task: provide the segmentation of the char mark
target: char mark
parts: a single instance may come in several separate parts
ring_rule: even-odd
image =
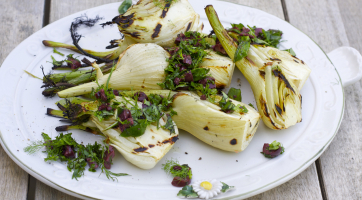
[[[127,16],[117,16],[112,19],[112,22],[115,23],[121,27],[125,29],[126,28],[130,27],[133,23],[134,21],[133,17],[134,19],[134,13],[131,14]]]
[[[147,145],[150,147],[148,148],[152,148],[156,145],[151,144]]]
[[[282,111],[280,107],[276,104],[275,105],[276,109],[281,116],[282,112]]]
[[[153,38],[151,39],[153,39],[159,36],[160,30],[161,32],[162,25],[161,24],[157,24],[157,25],[154,30],[154,32],[151,37]]]
[[[143,152],[147,150],[149,148],[147,147],[140,147],[133,150],[136,152]]]
[[[65,126],[59,126],[54,129],[59,132],[64,131],[68,131],[69,126],[67,125],[63,125]]]
[[[230,143],[232,145],[236,145],[237,143],[237,138],[236,140],[235,138],[231,140]]]
[[[260,71],[259,69],[259,73],[262,78],[265,79],[265,72],[264,71]]]
[[[275,61],[282,61],[280,59],[276,58],[270,58],[270,60]]]
[[[298,61],[294,59],[294,62],[299,63]]]
[[[190,30],[192,23],[193,22],[190,22],[187,27],[186,32]]]
[[[285,83],[286,87],[290,89],[293,93],[295,93],[294,89],[292,87],[289,82],[286,78],[279,70],[275,69],[274,68],[273,72],[276,77],[278,77]]]
[[[165,144],[169,143],[172,144],[176,142],[179,138],[178,139],[178,135],[176,136],[174,136],[168,139],[163,141],[162,143]]]
[[[203,129],[207,131],[209,130],[208,126],[205,126]]]
[[[167,3],[164,8],[160,17],[161,18],[165,18],[166,15],[169,10],[169,9],[171,5],[171,3]]]

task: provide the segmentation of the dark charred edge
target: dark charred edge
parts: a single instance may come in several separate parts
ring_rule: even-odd
[[[204,28],[204,24],[202,23],[201,32]]]
[[[287,88],[288,88],[294,93],[295,93],[294,89],[292,87],[289,82],[286,78],[281,72],[276,69],[274,69],[273,72],[275,76],[280,78],[285,84]]]
[[[261,94],[259,101],[260,101],[261,109],[262,109],[265,116],[269,118],[269,115],[266,103]]]
[[[157,25],[154,30],[154,32],[151,37],[152,37],[153,40],[155,38],[158,37],[162,27],[162,24],[157,24]]]
[[[178,135],[176,136],[174,136],[168,139],[163,141],[162,143],[164,144],[171,143],[169,144],[174,144],[179,138],[178,139]]]
[[[121,33],[126,34],[134,38],[140,39],[140,36],[139,38],[140,34],[140,33],[136,31],[131,33],[131,32],[124,31]]]
[[[230,143],[232,145],[236,145],[237,143],[237,138],[236,140],[235,138],[231,140]]]
[[[299,63],[297,60],[293,59],[295,61],[293,62]]]
[[[150,147],[148,148],[152,148],[156,145],[151,144],[147,145]]]
[[[275,105],[276,109],[281,116],[282,112],[282,111],[280,107],[276,104]]]
[[[226,84],[222,83],[215,83],[217,89],[224,89],[226,86]]]
[[[205,126],[203,129],[207,131],[209,130],[208,126]]]
[[[250,121],[250,127],[252,127],[252,123]]]
[[[187,27],[186,32],[190,30],[192,23],[193,22],[190,22]]]
[[[262,78],[265,79],[265,72],[264,71],[260,71],[259,69],[259,73]]]
[[[161,18],[165,18],[166,15],[169,10],[169,9],[171,5],[171,3],[167,3],[164,8],[160,17]]]
[[[84,25],[86,23],[79,23],[76,20],[81,20],[79,21],[83,20],[80,18],[85,17],[87,22],[88,18],[89,17],[84,16],[80,16],[82,17],[76,18],[76,19],[75,21],[71,23],[70,30],[71,36],[73,43],[73,44],[82,54],[95,59],[98,61],[107,62],[111,62],[110,60],[101,58],[90,54],[83,50],[78,43],[82,36],[77,33],[76,30],[80,25]],[[99,18],[99,16],[97,16],[93,21],[97,22],[98,21],[103,18]],[[92,27],[94,24],[92,25],[87,25],[88,27]]]
[[[50,108],[47,108],[47,112],[46,115],[59,118],[64,118],[56,115],[53,115],[52,112],[54,109]]]
[[[177,100],[175,99],[181,96],[189,96],[186,94],[181,92],[177,92],[179,93],[174,94],[172,98],[174,103],[175,100]]]
[[[91,61],[90,61],[86,58],[84,57],[81,61],[86,64],[90,66],[92,65]]]
[[[305,64],[303,60],[300,61],[302,62],[300,63]]]
[[[103,29],[105,26],[112,26],[114,23],[111,21],[109,21],[107,22],[99,24],[102,26]]]
[[[278,128],[272,120],[270,117],[269,119],[271,123],[275,128],[276,129],[281,129],[279,128]]]
[[[110,49],[118,47],[118,44],[112,44],[110,45],[109,45],[104,48],[109,49]]]
[[[134,20],[133,18],[134,18],[135,13],[133,13],[127,16],[117,16],[112,19],[112,22],[117,24],[119,26],[124,29],[129,27],[133,24]]]
[[[69,126],[67,125],[63,125],[65,126],[59,126],[54,129],[59,132],[65,131],[68,131],[69,130]]]
[[[283,102],[283,110],[285,113],[285,104]]]
[[[270,58],[270,60],[275,61],[282,61],[280,59],[276,58]]]
[[[149,148],[147,147],[140,147],[133,150],[136,152],[143,152],[147,150]]]

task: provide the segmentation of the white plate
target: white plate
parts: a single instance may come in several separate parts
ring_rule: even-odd
[[[32,35],[15,48],[7,58],[0,69],[0,140],[3,147],[8,154],[20,167],[39,180],[61,191],[81,198],[114,199],[177,199],[176,195],[180,188],[173,187],[170,183],[172,178],[167,176],[161,169],[161,164],[168,158],[177,158],[181,164],[187,163],[191,166],[194,175],[192,180],[209,179],[217,179],[237,188],[233,191],[219,196],[216,198],[246,198],[273,188],[289,180],[299,174],[318,158],[330,143],[337,132],[343,116],[344,100],[343,88],[340,77],[324,52],[306,35],[288,23],[274,16],[254,8],[218,1],[207,1],[207,4],[213,4],[223,24],[228,27],[230,23],[242,23],[252,25],[266,29],[281,29],[284,33],[282,38],[288,41],[282,43],[282,48],[293,48],[299,58],[305,61],[313,71],[301,92],[303,99],[303,121],[287,130],[275,131],[268,128],[261,124],[248,148],[243,152],[237,154],[218,150],[207,145],[185,132],[180,132],[180,139],[166,156],[151,170],[142,170],[130,164],[117,154],[111,171],[131,174],[132,176],[118,178],[119,182],[112,182],[103,175],[86,171],[85,176],[78,181],[71,179],[71,174],[64,163],[58,162],[47,163],[42,160],[46,155],[42,152],[31,156],[23,152],[23,148],[33,141],[41,139],[40,132],[45,132],[54,138],[58,133],[53,129],[61,124],[58,119],[44,115],[47,107],[56,108],[54,103],[58,98],[46,98],[41,95],[41,81],[33,78],[24,73],[24,69],[42,78],[40,66],[44,66],[46,72],[50,71],[51,64],[47,62],[53,54],[51,48],[47,48],[42,45],[42,39],[51,40],[72,44],[68,29],[73,19],[85,13],[90,17],[98,15],[104,17],[104,21],[108,21],[118,14],[117,9],[120,3],[115,3],[97,7],[68,16],[49,25]],[[87,28],[80,29],[85,36],[80,43],[83,48],[103,50],[109,41],[120,37],[116,26],[103,29],[98,25],[91,29]],[[256,104],[249,84],[236,67],[231,86],[242,89],[243,102]],[[284,154],[274,159],[269,159],[260,154],[263,144],[275,140],[282,142],[286,149]],[[204,32],[209,32],[211,28],[204,13],[205,1],[196,0],[190,2],[205,24]],[[72,131],[78,142],[88,143],[96,140],[101,141],[101,137],[78,131]],[[65,50],[60,50],[65,53],[71,53]]]

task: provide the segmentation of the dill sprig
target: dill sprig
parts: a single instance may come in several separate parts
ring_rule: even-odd
[[[30,155],[34,154],[40,150],[41,148],[45,146],[45,144],[41,141],[36,141],[34,142],[33,142],[28,146],[24,148],[24,152],[28,153]]]

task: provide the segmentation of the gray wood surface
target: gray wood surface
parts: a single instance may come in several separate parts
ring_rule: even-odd
[[[276,188],[251,198],[252,199],[322,199],[315,164],[312,164],[309,168],[290,181]],[[82,10],[112,2],[118,2],[116,1],[98,1],[90,0],[84,1],[80,4],[70,0],[62,1],[55,1],[53,0],[51,4],[50,17],[50,23],[69,15]],[[267,1],[259,0],[258,1],[252,0],[226,0],[229,2],[236,3],[249,6],[263,10],[280,18],[284,19],[283,8],[280,0],[271,0]],[[35,196],[35,199],[77,199],[49,187],[37,180]]]
[[[0,63],[1,65],[7,56],[19,43],[38,30],[42,28],[43,11],[44,1],[40,0],[26,1],[28,0],[10,1],[0,0],[0,22]],[[0,199],[26,199],[28,188],[28,179],[29,175],[14,163],[7,155],[4,150],[0,146]]]
[[[361,152],[362,142],[361,130],[362,126],[361,121],[362,99],[362,81],[361,81],[345,88],[345,110],[344,117],[339,130],[336,136],[329,147],[320,158],[321,162],[321,170],[324,182],[327,199],[362,199],[362,171]],[[296,0],[287,0],[287,7],[291,23],[295,25],[314,39],[327,52],[328,52],[340,46],[351,46],[362,52],[362,27],[361,23],[362,17],[360,10],[362,2],[353,0],[325,0],[319,1],[311,0],[303,1],[307,6],[300,6],[300,1]],[[318,12],[312,10],[318,7]]]

